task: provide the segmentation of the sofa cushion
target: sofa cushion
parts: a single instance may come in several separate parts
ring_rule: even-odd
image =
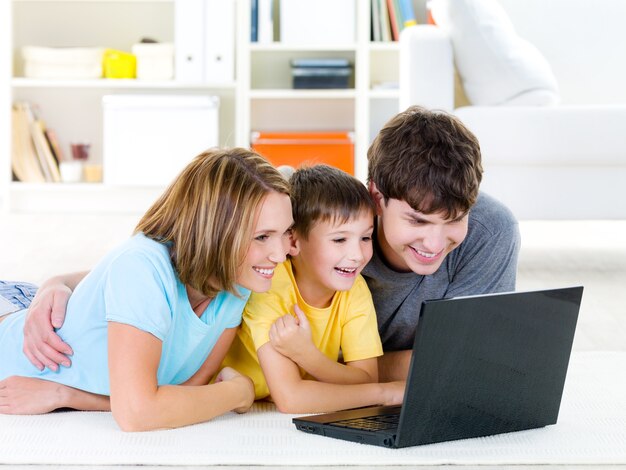
[[[518,36],[504,9],[494,0],[433,0],[431,7],[431,12],[437,25],[447,31],[451,38],[454,50],[456,64],[467,96],[473,105],[549,105],[557,103],[559,99],[557,82],[547,61],[539,51],[532,44]]]

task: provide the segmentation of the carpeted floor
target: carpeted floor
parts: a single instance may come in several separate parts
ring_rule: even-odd
[[[61,412],[41,416],[19,417],[0,415],[0,464],[107,465],[291,465],[305,464],[312,466],[371,465],[626,465],[626,375],[619,373],[626,369],[626,352],[579,352],[572,355],[559,417],[558,424],[537,429],[472,439],[399,449],[389,449],[306,434],[295,429],[290,416],[277,413],[270,404],[260,403],[249,413],[242,415],[230,413],[203,424],[172,430],[131,434],[119,431],[110,413]]]

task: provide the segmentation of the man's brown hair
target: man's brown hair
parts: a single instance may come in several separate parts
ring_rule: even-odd
[[[413,106],[389,120],[376,137],[368,151],[368,182],[374,183],[383,196],[386,203],[389,198],[405,201],[415,210],[426,214],[442,212],[446,218],[453,218],[465,213],[475,204],[482,176],[481,154],[478,140],[464,125],[458,118],[442,111],[431,111],[421,107]]]
[[[278,171],[266,160],[254,152],[240,148],[227,149],[211,149],[197,156],[180,174],[146,213],[137,225],[135,232],[141,232],[148,237],[169,246],[172,263],[181,281],[208,296],[213,297],[220,291],[227,291],[237,295],[236,280],[252,240],[257,213],[266,195],[272,191],[289,195],[288,183]]]
[[[344,223],[364,213],[375,214],[375,206],[372,198],[362,182],[339,169],[326,165],[319,165],[298,168],[290,178],[291,190],[291,198],[294,223],[293,230],[306,239],[314,226],[320,222]]]

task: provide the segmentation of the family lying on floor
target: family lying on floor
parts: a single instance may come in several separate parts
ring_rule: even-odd
[[[401,404],[422,300],[514,290],[520,238],[517,223],[507,207],[479,191],[482,172],[480,148],[476,137],[453,115],[412,107],[389,120],[368,149],[368,188],[347,173],[324,165],[299,168],[287,178],[255,152],[241,148],[209,150],[195,157],[140,220],[132,237],[104,257],[91,272],[56,276],[37,288],[26,283],[0,282],[0,300],[17,310],[0,317],[0,414],[38,414],[65,407],[80,410],[110,410],[123,431],[140,431],[176,427],[202,422],[229,411],[246,412],[255,400],[269,399],[284,413],[322,412],[379,404]]]

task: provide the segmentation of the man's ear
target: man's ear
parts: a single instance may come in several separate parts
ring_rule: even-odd
[[[296,232],[292,231],[290,235],[290,242],[288,254],[289,256],[293,257],[298,255],[300,251],[300,246],[298,238]]]
[[[382,206],[384,203],[384,197],[380,191],[379,191],[374,182],[369,182],[369,187],[368,187],[370,194],[374,201],[376,206],[376,215],[382,215]]]

